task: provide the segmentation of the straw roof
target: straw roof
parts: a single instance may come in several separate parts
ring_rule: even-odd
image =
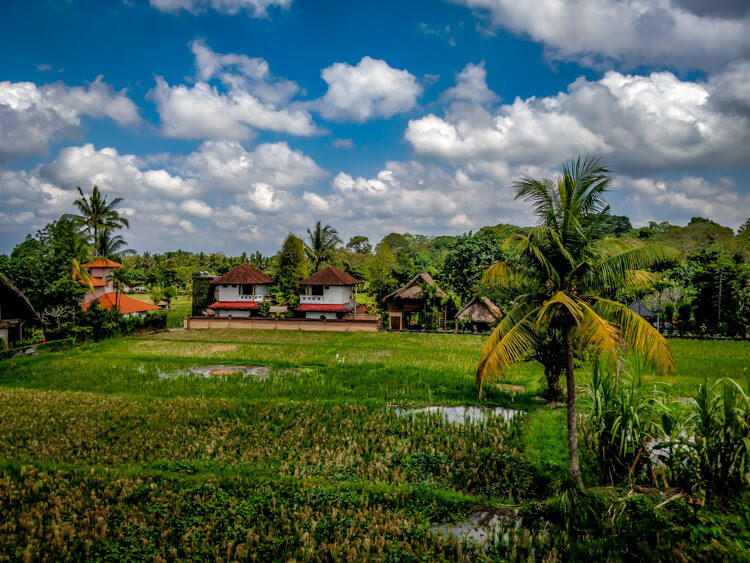
[[[405,285],[401,288],[383,298],[383,302],[392,299],[424,300],[424,292],[420,284],[426,284],[432,286],[436,284],[430,274],[424,272],[416,275]],[[437,294],[441,299],[448,296],[438,285],[437,290]]]
[[[0,296],[4,303],[10,302],[11,306],[5,305],[0,313],[5,314],[6,318],[9,312],[15,316],[17,314],[20,316],[25,313],[26,317],[29,317],[41,323],[41,318],[34,308],[22,292],[6,279],[0,275]]]
[[[502,312],[498,306],[487,297],[473,297],[456,315],[454,319],[479,323],[492,323],[502,318]]]

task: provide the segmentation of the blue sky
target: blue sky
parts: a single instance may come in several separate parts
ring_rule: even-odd
[[[552,176],[566,159],[591,151],[603,154],[617,179],[610,200],[615,213],[627,214],[638,224],[658,219],[683,224],[697,214],[737,228],[750,214],[750,7],[743,1],[656,0],[647,5],[635,1],[533,0],[481,0],[382,2],[287,0],[160,0],[36,2],[5,0],[0,11],[0,155],[0,252],[7,252],[28,234],[71,209],[76,184],[87,190],[95,183],[111,197],[124,197],[122,207],[132,224],[125,237],[139,252],[173,249],[274,252],[289,230],[301,234],[318,219],[334,225],[345,238],[363,233],[375,241],[392,231],[432,234],[457,234],[499,222],[532,223],[527,207],[513,200],[512,182],[521,175]]]

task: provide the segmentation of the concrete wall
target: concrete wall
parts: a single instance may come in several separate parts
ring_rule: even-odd
[[[254,286],[255,296],[244,295],[240,295],[240,284],[227,285],[221,284],[216,288],[217,294],[217,301],[261,301],[266,297],[270,295],[270,286],[265,284],[258,284]]]
[[[235,318],[229,319],[221,318],[185,317],[184,322],[185,329],[219,329],[226,328],[249,329],[267,329],[309,331],[360,331],[377,332],[379,328],[379,320],[373,319],[352,321],[350,320],[333,320],[285,319],[258,318],[240,319]]]
[[[313,303],[318,304],[346,304],[353,298],[353,286],[324,286],[323,296],[315,296],[309,295],[312,286],[305,286],[305,293],[301,295],[300,300],[301,304]]]
[[[308,319],[319,320],[323,315],[327,319],[337,319],[337,313],[333,312],[308,311],[307,310],[305,318]]]

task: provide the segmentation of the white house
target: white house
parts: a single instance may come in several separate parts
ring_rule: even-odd
[[[294,310],[305,314],[305,318],[312,319],[319,319],[323,317],[329,319],[335,319],[346,313],[353,311],[355,306],[355,288],[361,281],[332,266],[327,267],[299,282],[301,288],[304,292],[300,297],[300,305]]]
[[[210,281],[216,293],[217,301],[208,307],[215,310],[218,317],[250,317],[253,311],[257,311],[263,302],[271,299],[270,289],[274,282],[272,278],[256,268],[249,262],[236,267],[225,274]]]
[[[113,270],[117,268],[122,268],[121,264],[105,258],[96,258],[94,261],[81,265],[86,268],[91,278],[91,284],[93,287],[93,294],[90,289],[84,294],[83,303],[87,303],[98,298],[107,293],[115,291],[110,275]],[[78,280],[80,284],[86,286],[87,284],[81,280]]]

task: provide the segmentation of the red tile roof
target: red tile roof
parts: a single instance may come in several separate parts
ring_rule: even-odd
[[[225,274],[210,281],[210,284],[272,284],[274,280],[269,276],[259,270],[249,263],[246,263],[236,267]]]
[[[339,312],[343,313],[346,312],[346,308],[344,305],[336,304],[303,304],[294,309],[297,311],[304,312],[308,311],[313,312]]]
[[[236,302],[230,301],[228,302],[216,302],[209,306],[209,308],[216,309],[231,309],[236,310],[259,309],[259,302],[243,301]]]
[[[123,265],[113,261],[105,258],[97,258],[93,261],[82,265],[82,266],[90,268],[119,268]]]
[[[99,279],[91,277],[91,283],[92,287],[101,287],[109,285],[105,282]],[[76,277],[75,279],[83,286],[86,287],[88,284],[84,281]]]
[[[91,277],[91,283],[92,287],[98,287],[107,286],[106,282],[97,278]],[[74,268],[73,271],[73,280],[85,287],[89,285],[79,278]]]
[[[114,292],[108,292],[96,299],[83,304],[82,308],[85,312],[94,303],[98,302],[104,309],[109,310],[115,309],[119,304],[119,310],[121,314],[126,314],[138,312],[143,312],[151,310],[160,310],[157,306],[134,299],[122,293]]]
[[[305,279],[298,282],[301,285],[336,285],[340,286],[345,285],[356,285],[362,282],[355,278],[335,267],[331,266],[327,266],[327,267]]]

